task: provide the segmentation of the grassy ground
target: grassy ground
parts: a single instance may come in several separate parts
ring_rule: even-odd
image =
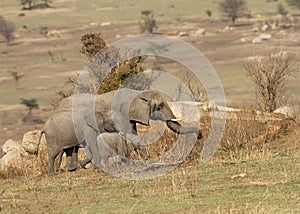
[[[277,16],[273,16],[278,3],[282,1],[267,3],[259,0],[247,1],[250,9],[255,18],[250,21],[250,26],[247,19],[239,19],[237,23],[242,25],[226,31],[223,29],[231,23],[225,20],[217,10],[216,1],[182,0],[123,1],[107,0],[76,1],[72,0],[54,0],[52,9],[31,11],[21,11],[18,1],[0,0],[0,14],[15,23],[17,39],[8,47],[2,37],[0,40],[0,145],[9,138],[20,140],[25,132],[34,129],[40,129],[43,124],[32,125],[20,123],[21,119],[26,113],[26,108],[19,106],[20,98],[37,98],[42,107],[38,110],[34,110],[34,114],[44,120],[50,115],[49,104],[57,92],[63,89],[69,77],[76,77],[76,73],[80,72],[87,59],[80,53],[80,37],[85,33],[100,32],[106,42],[111,43],[121,38],[139,34],[140,11],[147,9],[153,10],[159,27],[158,32],[163,34],[173,31],[191,31],[204,28],[207,35],[195,38],[187,37],[181,38],[199,49],[210,61],[219,75],[229,104],[241,107],[254,105],[254,87],[245,74],[242,65],[244,59],[267,48],[282,46],[296,55],[294,67],[300,67],[299,53],[300,49],[299,30],[288,29],[284,31],[271,32],[274,40],[259,44],[241,43],[239,38],[259,35],[252,30],[258,20],[269,19],[281,19]],[[0,213],[7,213],[162,213],[300,213],[299,191],[300,175],[299,131],[297,129],[289,135],[270,143],[270,147],[266,150],[259,148],[233,151],[239,153],[234,155],[218,151],[217,156],[203,168],[197,165],[182,166],[171,173],[156,179],[144,181],[128,181],[115,178],[98,171],[82,170],[72,173],[64,173],[49,179],[43,175],[29,173],[22,176],[0,175]],[[289,104],[299,106],[299,73],[287,80]],[[10,73],[12,70],[24,75],[16,86]],[[55,36],[46,36],[41,34],[42,27],[48,27],[48,32],[54,32]],[[213,15],[210,20],[206,15],[205,10],[213,10]],[[54,54],[55,60],[51,60],[49,51]],[[112,22],[107,26],[100,26],[105,22]],[[298,12],[289,8],[290,14]],[[25,17],[17,15],[25,12]]]
[[[20,212],[39,213],[43,210],[52,213],[296,213],[300,212],[299,189],[300,156],[298,152],[292,155],[275,155],[271,157],[242,161],[219,162],[212,162],[205,166],[181,167],[169,174],[152,180],[138,181],[131,181],[114,178],[97,171],[88,170],[71,173],[65,173],[52,178],[41,176],[0,179],[1,189],[0,201],[1,200],[0,208],[3,213]]]

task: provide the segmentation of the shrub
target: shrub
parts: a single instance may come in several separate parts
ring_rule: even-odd
[[[245,10],[247,9],[247,5],[245,0],[224,0],[220,2],[219,1],[219,6],[220,10],[230,18],[231,18],[233,24],[235,24],[236,19],[244,15]]]
[[[9,44],[13,39],[13,36],[15,31],[15,27],[14,23],[11,22],[6,20],[0,15],[0,34],[6,39],[8,46]]]
[[[153,33],[153,30],[157,27],[156,24],[156,20],[154,18],[153,12],[148,10],[144,10],[146,11],[142,11],[141,14],[142,22],[140,24],[141,33],[145,33],[145,32],[149,33]]]
[[[288,12],[282,4],[279,4],[277,7],[277,11],[280,15],[285,16],[287,16]]]
[[[285,80],[294,70],[290,68],[292,58],[290,53],[281,49],[276,48],[271,50],[267,51],[261,56],[255,55],[247,59],[244,63],[244,67],[246,72],[254,83],[256,87],[256,93],[257,103],[261,110],[268,112],[273,112],[277,107],[283,100],[285,93]]]
[[[206,10],[206,13],[208,17],[211,17],[212,15],[212,11],[210,10]]]

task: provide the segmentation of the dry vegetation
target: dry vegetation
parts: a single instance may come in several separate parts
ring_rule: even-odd
[[[291,58],[284,55],[278,59],[273,57],[276,53],[268,52],[265,59],[259,58],[261,63],[244,64],[245,59],[255,53],[255,60],[267,47],[276,50],[284,45],[288,53],[295,53],[292,68],[299,68],[299,30],[288,22],[282,21],[284,17],[274,15],[278,4],[274,1],[248,1],[248,7],[253,10],[252,19],[238,18],[235,28],[225,28],[231,22],[222,18],[211,1],[193,1],[183,6],[179,1],[154,1],[118,2],[92,0],[90,4],[83,5],[75,1],[55,0],[51,9],[24,12],[26,16],[16,16],[21,12],[8,0],[3,0],[0,10],[8,19],[16,23],[16,39],[8,47],[5,42],[0,43],[1,52],[0,64],[0,93],[1,97],[0,110],[0,145],[9,138],[20,140],[26,131],[42,128],[43,124],[26,124],[17,121],[28,112],[17,105],[21,98],[36,97],[41,108],[33,113],[44,121],[51,113],[48,103],[65,86],[65,82],[76,75],[76,71],[81,69],[86,61],[80,54],[80,37],[86,33],[81,42],[87,44],[83,50],[90,57],[103,46],[116,40],[141,33],[137,21],[140,17],[141,11],[152,10],[155,15],[158,33],[172,35],[186,32],[192,35],[180,37],[202,51],[216,69],[222,82],[229,105],[256,108],[271,111],[279,104],[282,97],[277,94],[278,86],[290,71],[287,69]],[[0,213],[181,213],[299,213],[300,154],[299,95],[299,73],[286,79],[288,102],[294,110],[296,117],[287,119],[275,114],[258,114],[254,109],[228,113],[225,129],[221,143],[212,159],[204,166],[198,166],[199,155],[209,132],[211,120],[209,112],[201,113],[201,128],[204,137],[197,142],[191,153],[179,167],[170,173],[156,179],[132,181],[115,178],[99,170],[90,169],[67,172],[63,164],[57,176],[50,178],[46,177],[47,153],[43,148],[33,160],[31,168],[0,171]],[[142,150],[131,149],[131,157],[137,159],[147,159],[157,157],[169,150],[178,136],[167,129],[161,139]],[[261,23],[272,22],[279,19],[282,27],[275,31],[267,31],[275,39],[257,44],[239,41],[243,37],[259,36]],[[261,83],[260,95],[271,95],[273,103],[269,104],[270,97],[260,99],[259,105],[255,105],[255,83]],[[173,74],[183,75],[180,66],[162,62],[162,69],[169,68]],[[99,46],[94,47],[88,38],[96,36],[90,32],[100,32],[105,42],[97,37]],[[10,75],[11,71],[24,75],[16,88]],[[271,75],[277,62],[282,73],[274,79],[259,75]],[[297,17],[289,16],[297,10],[289,9],[288,17],[297,25]],[[205,28],[205,35],[193,36],[192,32]],[[244,65],[249,74],[254,78],[254,85],[246,75]],[[140,133],[146,133],[150,130],[145,127],[139,127]],[[213,12],[211,17],[206,18],[205,9]],[[195,89],[201,101],[202,93]],[[259,80],[268,80],[273,86]],[[129,68],[133,64],[124,62]],[[187,81],[193,89],[193,82]],[[70,93],[61,92],[64,97]],[[203,8],[203,13],[199,12],[199,8]],[[82,14],[78,20],[76,14]],[[261,68],[266,73],[259,73]],[[120,84],[120,79],[113,88]],[[71,86],[66,89],[72,92]]]

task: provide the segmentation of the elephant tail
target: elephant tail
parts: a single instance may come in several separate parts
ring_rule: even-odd
[[[45,131],[43,130],[42,130],[40,135],[38,143],[36,152],[35,153],[36,156],[38,156],[39,149],[41,142],[41,140],[44,133],[45,135]]]

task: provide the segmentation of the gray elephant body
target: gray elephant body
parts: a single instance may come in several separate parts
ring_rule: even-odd
[[[200,139],[201,133],[198,128],[190,127],[183,127],[177,122],[172,119],[176,119],[164,98],[156,92],[152,91],[144,91],[144,92],[128,89],[121,89],[119,90],[100,95],[80,94],[74,95],[61,101],[58,107],[46,123],[42,131],[45,135],[47,140],[49,163],[48,164],[48,175],[54,175],[54,161],[58,154],[63,151],[70,151],[76,146],[81,145],[85,150],[88,160],[99,166],[99,160],[107,155],[98,150],[105,150],[97,140],[97,136],[102,133],[119,133],[130,141],[135,141],[137,135],[136,126],[136,122],[148,126],[150,119],[165,121],[171,130],[177,133],[183,134],[192,133],[197,133]]]

